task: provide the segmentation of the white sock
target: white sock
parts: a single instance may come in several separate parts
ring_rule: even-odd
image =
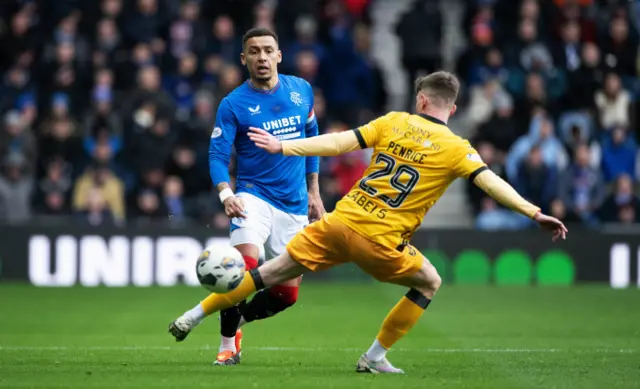
[[[379,343],[377,339],[376,339],[365,355],[370,361],[377,362],[385,358],[386,354],[389,351]]]
[[[199,323],[206,316],[201,304],[197,304],[195,307],[185,313],[185,315],[190,317],[195,320]]]
[[[222,336],[221,339],[221,343],[219,348],[219,352],[225,351],[226,350],[230,350],[234,352],[234,353],[237,352],[235,345],[235,336],[231,337],[226,337]]]
[[[243,316],[241,316],[239,323],[238,328],[241,328],[243,325],[247,323]]]

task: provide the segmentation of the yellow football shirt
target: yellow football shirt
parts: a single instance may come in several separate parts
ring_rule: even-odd
[[[338,202],[334,213],[341,221],[360,234],[386,246],[395,248],[408,242],[428,211],[444,193],[450,184],[458,177],[474,179],[476,175],[487,168],[477,153],[466,140],[452,133],[446,124],[435,118],[425,115],[413,115],[403,112],[392,112],[354,130],[361,148],[373,148],[372,160],[362,179],[357,182],[346,196]]]

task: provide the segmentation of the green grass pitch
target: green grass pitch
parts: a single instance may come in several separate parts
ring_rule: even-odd
[[[356,284],[323,284],[307,282],[302,287],[298,304],[280,316],[246,326],[242,365],[232,367],[213,367],[218,341],[218,320],[213,316],[194,331],[184,343],[175,343],[166,331],[169,322],[204,296],[200,288],[40,289],[17,285],[0,285],[0,388],[7,388],[252,388],[536,388],[640,388],[640,290],[612,290],[606,287],[543,288],[467,287],[445,285],[415,329],[397,344],[396,349],[389,354],[390,360],[408,373],[403,376],[376,376],[355,374],[354,370],[357,359],[370,344],[387,312],[404,293],[402,288],[374,283]]]

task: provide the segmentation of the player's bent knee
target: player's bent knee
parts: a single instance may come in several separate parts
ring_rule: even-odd
[[[414,277],[414,283],[410,286],[431,300],[442,285],[442,280],[436,269],[426,258],[422,267]]]

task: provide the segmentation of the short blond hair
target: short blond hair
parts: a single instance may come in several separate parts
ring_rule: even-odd
[[[453,106],[457,98],[460,87],[460,82],[454,74],[444,71],[438,71],[422,77],[418,78],[415,83],[415,90],[416,94],[423,93],[435,104],[445,107]]]

